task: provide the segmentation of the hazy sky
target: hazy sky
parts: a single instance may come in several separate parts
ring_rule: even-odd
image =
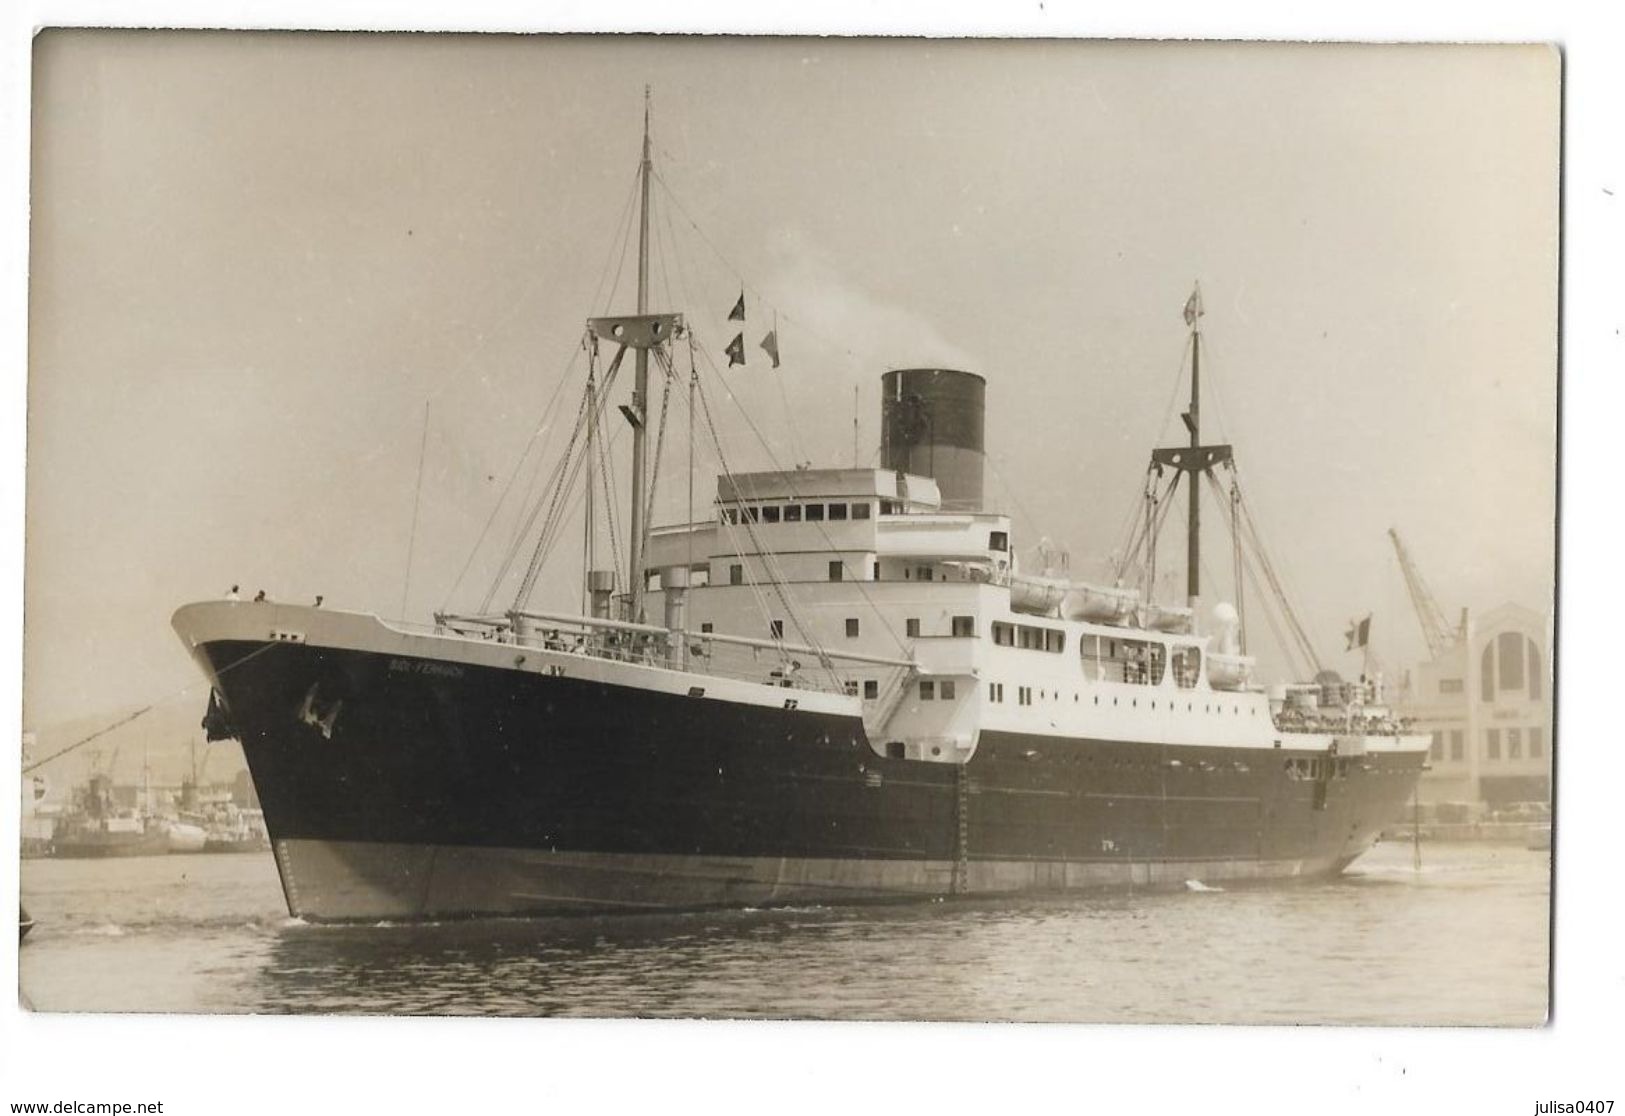
[[[1553,580],[1559,64],[1547,48],[683,40],[50,31],[36,41],[24,695],[30,724],[153,700],[197,678],[167,623],[175,606],[240,584],[284,597],[399,615],[426,406],[430,422],[407,615],[442,606],[570,360],[614,253],[638,153],[643,84],[653,85],[658,170],[683,210],[660,198],[656,301],[687,312],[713,354],[733,335],[723,320],[743,281],[753,294],[749,344],[777,308],[785,367],[770,374],[759,357],[727,378],[781,461],[849,462],[854,385],[866,460],[876,439],[877,379],[891,365],[952,364],[988,377],[989,502],[1014,514],[1021,546],[1044,534],[1071,549],[1075,571],[1096,572],[1136,503],[1149,448],[1182,435],[1171,407],[1186,337],[1179,313],[1194,279],[1206,292],[1205,421],[1210,437],[1235,441],[1245,486],[1313,637],[1335,666],[1347,619],[1374,610],[1377,650],[1401,667],[1422,649],[1385,530],[1398,526],[1447,610],[1516,600],[1544,610]],[[771,464],[729,403],[713,394],[735,469]],[[477,604],[502,547],[487,545],[451,605]],[[683,514],[681,485],[663,491],[660,520]],[[1213,533],[1214,572],[1227,581],[1226,545]],[[505,541],[517,502],[511,495],[494,532]],[[629,264],[613,306],[630,309]]]

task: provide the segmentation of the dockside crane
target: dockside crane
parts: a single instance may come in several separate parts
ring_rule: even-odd
[[[1390,528],[1388,532],[1395,549],[1409,594],[1431,656],[1435,658],[1463,641],[1466,635],[1467,613],[1463,608],[1458,623],[1452,625],[1415,565],[1396,529]]]

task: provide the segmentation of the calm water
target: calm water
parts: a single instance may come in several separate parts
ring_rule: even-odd
[[[1538,1024],[1546,1013],[1548,856],[1513,846],[1429,845],[1418,874],[1408,846],[1386,844],[1334,881],[1232,890],[789,910],[353,927],[311,927],[287,918],[270,855],[191,855],[120,861],[26,861],[22,873],[23,900],[39,924],[20,953],[21,986],[27,1003],[52,1011],[296,1012],[1161,1022],[1330,1022],[1360,1024]]]

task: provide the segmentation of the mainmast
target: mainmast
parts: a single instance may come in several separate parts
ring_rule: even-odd
[[[1190,446],[1193,451],[1200,450],[1200,423],[1199,419],[1201,334],[1200,321],[1202,311],[1199,284],[1194,290],[1184,315],[1191,331],[1192,353],[1191,395],[1189,410],[1183,417],[1190,436]],[[1193,474],[1188,492],[1188,513],[1187,602],[1193,611],[1197,610],[1200,594],[1200,516],[1199,485]]]
[[[1200,609],[1200,482],[1203,476],[1210,474],[1213,467],[1232,460],[1232,447],[1227,444],[1202,446],[1199,417],[1201,333],[1200,320],[1203,314],[1200,289],[1198,284],[1184,306],[1184,319],[1191,332],[1192,352],[1191,397],[1189,408],[1181,417],[1189,433],[1189,446],[1153,450],[1153,463],[1174,468],[1188,475],[1187,602],[1195,618]]]
[[[649,355],[647,347],[637,347],[635,354],[635,378],[631,410],[627,416],[633,428],[629,558],[629,619],[635,622],[643,621],[644,578],[642,573],[646,474],[646,427]],[[649,228],[649,204],[652,167],[650,125],[650,88],[646,86],[643,142],[640,170],[640,212],[636,314],[642,316],[648,314]]]

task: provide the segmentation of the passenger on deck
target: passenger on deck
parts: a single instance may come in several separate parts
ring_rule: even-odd
[[[227,594],[225,595],[225,599],[229,601],[240,601],[239,585],[233,584]]]

